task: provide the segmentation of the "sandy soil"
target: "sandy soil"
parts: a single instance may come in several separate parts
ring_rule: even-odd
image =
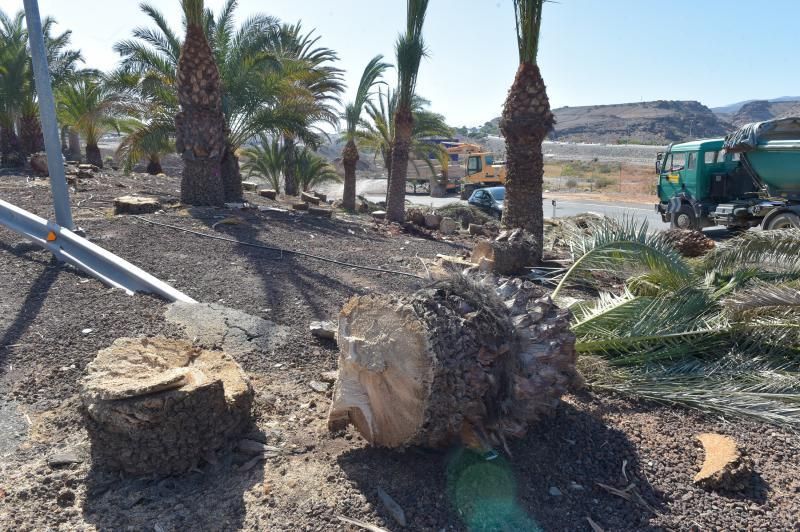
[[[93,465],[76,395],[78,381],[97,351],[121,336],[160,335],[179,337],[184,333],[163,319],[165,302],[147,295],[126,296],[60,264],[7,230],[0,230],[0,425],[0,486],[0,523],[8,530],[357,530],[339,520],[340,515],[392,530],[590,530],[589,518],[606,530],[800,530],[800,443],[797,436],[767,425],[710,418],[680,409],[583,392],[566,398],[554,417],[543,421],[522,440],[510,443],[511,455],[488,462],[462,449],[393,451],[369,448],[356,433],[329,434],[324,427],[329,395],[312,390],[308,382],[335,367],[336,345],[310,336],[308,325],[311,320],[334,317],[348,297],[373,291],[411,291],[422,282],[399,275],[359,270],[231,243],[201,238],[108,213],[113,196],[141,191],[161,197],[167,208],[146,218],[240,240],[296,249],[357,264],[411,272],[420,271],[419,257],[459,253],[467,242],[423,239],[386,231],[361,217],[337,216],[333,221],[295,213],[182,208],[174,204],[177,179],[110,174],[80,183],[72,196],[77,221],[94,241],[204,302],[221,303],[289,327],[290,333],[279,347],[239,358],[257,390],[253,435],[283,449],[279,455],[244,471],[241,466],[249,458],[232,448],[223,449],[192,472],[182,476],[134,478],[105,472]],[[691,483],[703,457],[695,435],[712,430],[734,436],[756,464],[747,489],[736,493],[707,492]],[[0,180],[1,197],[47,217],[52,213],[46,182],[5,175]],[[398,525],[377,494],[381,487],[404,509],[407,527]],[[602,484],[640,495],[632,501],[609,492]],[[48,464],[57,453],[69,453],[75,464]]]

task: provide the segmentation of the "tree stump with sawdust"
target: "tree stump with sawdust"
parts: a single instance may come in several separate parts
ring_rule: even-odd
[[[115,198],[113,203],[114,205],[114,214],[144,214],[156,212],[161,208],[161,204],[157,198],[128,195]]]
[[[499,275],[518,275],[526,273],[526,268],[537,265],[540,254],[537,249],[536,238],[530,233],[522,229],[504,230],[492,241],[494,268]]]
[[[369,295],[352,298],[340,312],[338,332],[339,351],[338,372],[328,423],[330,431],[340,430],[351,424],[373,445],[393,448],[413,445],[444,447],[459,442],[482,451],[506,444],[506,436],[523,437],[530,423],[555,409],[565,391],[582,381],[575,368],[574,336],[569,329],[569,311],[558,309],[548,298],[532,299],[530,287],[519,291],[507,302],[500,300],[493,289],[478,285],[462,277],[457,276],[409,296]]]
[[[81,396],[84,415],[91,442],[93,460],[99,467],[139,475],[155,474],[164,475],[184,473],[196,466],[199,461],[218,449],[248,426],[253,396],[249,381],[238,364],[223,352],[199,349],[184,341],[161,338],[145,339],[119,338],[109,347],[98,352],[97,357],[87,366],[88,374],[82,382]]]

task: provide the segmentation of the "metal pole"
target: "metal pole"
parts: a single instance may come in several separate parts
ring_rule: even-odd
[[[54,101],[45,51],[44,39],[37,0],[24,0],[24,4],[35,82],[38,98],[39,111],[41,119],[47,157],[56,221],[60,226],[71,230],[75,230],[70,209],[69,193],[66,182]]]

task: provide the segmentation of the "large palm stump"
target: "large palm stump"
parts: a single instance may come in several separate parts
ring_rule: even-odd
[[[569,331],[569,312],[558,308],[547,298],[531,299],[531,287],[500,292],[509,300],[502,301],[492,288],[483,287],[463,278],[454,278],[406,297],[375,295],[355,297],[344,306],[339,319],[339,370],[328,422],[331,431],[341,430],[351,423],[373,445],[391,447],[414,445],[441,447],[460,442],[477,449],[485,450],[505,444],[507,436],[523,437],[529,424],[556,407],[562,395],[581,380],[575,369],[574,335]]]
[[[253,392],[248,380],[238,364],[223,352],[198,349],[187,342],[161,338],[147,339],[119,338],[109,347],[100,351],[88,368],[88,375],[83,379],[81,395],[95,463],[102,468],[125,471],[132,474],[176,474],[188,471],[202,459],[224,445],[227,439],[239,433],[249,423]]]

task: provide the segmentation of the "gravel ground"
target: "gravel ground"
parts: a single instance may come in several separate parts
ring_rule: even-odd
[[[113,174],[80,183],[72,198],[78,222],[92,239],[199,300],[235,308],[290,328],[281,347],[240,360],[257,390],[254,430],[283,450],[280,455],[245,471],[240,466],[247,458],[227,448],[188,475],[166,478],[130,478],[93,469],[76,397],[77,382],[96,352],[121,336],[155,335],[178,336],[183,332],[163,319],[165,303],[148,295],[126,296],[50,259],[8,231],[0,230],[0,485],[0,522],[8,530],[356,530],[337,519],[340,515],[392,530],[489,530],[491,522],[504,521],[506,530],[591,530],[589,518],[606,530],[800,530],[800,443],[797,436],[766,425],[709,418],[684,410],[585,392],[568,397],[552,418],[543,421],[523,440],[510,443],[511,455],[489,462],[456,448],[442,453],[413,448],[403,452],[369,448],[356,433],[329,435],[324,427],[329,397],[308,387],[308,381],[335,367],[336,345],[310,336],[309,321],[334,317],[348,297],[372,291],[411,291],[421,283],[413,278],[354,269],[217,240],[205,239],[108,213],[113,196],[144,190],[171,201],[178,180],[137,175],[126,177]],[[418,272],[419,258],[460,252],[461,244],[391,234],[356,216],[325,220],[291,213],[170,208],[146,218],[246,241],[304,251],[357,264]],[[748,489],[738,493],[707,492],[691,484],[703,456],[695,435],[715,431],[734,436],[756,464]],[[48,188],[41,182],[0,175],[0,197],[46,216],[51,212]],[[382,487],[405,511],[407,527],[398,526],[377,494]],[[635,502],[615,495],[597,483],[639,494]],[[72,464],[47,465],[55,453],[66,453]]]

